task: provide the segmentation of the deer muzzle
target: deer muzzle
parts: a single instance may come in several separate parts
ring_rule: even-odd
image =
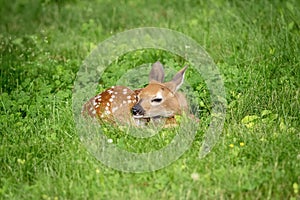
[[[134,118],[142,118],[144,116],[145,112],[145,111],[141,105],[140,106],[141,101],[139,102],[132,107],[131,111],[133,115]]]

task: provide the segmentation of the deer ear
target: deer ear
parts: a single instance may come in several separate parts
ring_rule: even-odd
[[[172,80],[170,82],[166,83],[167,87],[174,92],[176,92],[180,87],[183,84],[185,72],[188,66],[183,67],[180,71],[176,73]]]
[[[158,82],[162,83],[164,80],[164,72],[163,65],[158,61],[152,65],[152,68],[149,75],[149,82],[157,81]]]

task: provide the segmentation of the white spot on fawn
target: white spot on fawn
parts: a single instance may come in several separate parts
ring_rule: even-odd
[[[125,89],[127,88],[123,89],[123,94],[126,95],[127,93],[127,89]]]
[[[111,103],[107,102],[107,106],[110,106],[110,104]]]
[[[132,100],[128,100],[127,103],[132,103]]]
[[[127,99],[131,99],[131,96],[127,96]]]
[[[109,109],[108,105],[107,107],[106,105],[105,110],[108,111]]]
[[[127,103],[124,99],[122,103],[125,104]]]
[[[111,98],[108,100],[111,102],[113,102],[113,99]]]
[[[113,93],[117,95],[118,93],[119,92],[115,92]]]
[[[117,107],[113,107],[112,110],[113,113],[119,108]]]
[[[96,114],[96,110],[93,110],[92,113],[94,116]]]
[[[110,94],[112,94],[114,92],[111,90],[106,91]]]
[[[108,110],[106,110],[105,113],[106,114],[108,115],[112,113]]]
[[[112,94],[111,98],[115,98],[117,96],[113,95]]]

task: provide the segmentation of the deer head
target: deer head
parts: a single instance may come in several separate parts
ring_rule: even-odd
[[[149,84],[145,88],[141,89],[137,96],[137,102],[132,108],[132,113],[134,118],[155,118],[159,117],[168,118],[172,117],[177,114],[182,114],[182,112],[187,110],[187,102],[183,94],[177,92],[183,82],[185,73],[187,66],[182,69],[174,76],[172,80],[168,82],[164,82],[164,70],[162,65],[159,61],[153,64],[153,65],[149,75]]]
[[[86,116],[87,115],[93,118],[97,118],[114,122],[128,123],[138,125],[144,124],[148,122],[152,119],[163,118],[168,119],[173,125],[174,115],[179,114],[187,110],[187,102],[184,96],[177,91],[182,84],[187,67],[185,67],[176,74],[170,82],[163,83],[164,79],[164,70],[162,65],[159,61],[153,64],[153,65],[149,75],[149,85],[144,88],[136,90],[132,90],[124,86],[114,86],[90,99],[83,107],[82,114]]]

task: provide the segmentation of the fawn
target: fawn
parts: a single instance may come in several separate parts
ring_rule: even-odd
[[[83,107],[82,114],[95,118],[112,122],[116,122],[133,124],[138,126],[146,124],[151,121],[157,123],[166,120],[166,124],[176,124],[175,115],[179,115],[188,111],[188,105],[185,96],[177,91],[183,83],[185,73],[187,66],[182,69],[174,76],[172,80],[168,82],[164,82],[164,72],[163,65],[158,61],[153,64],[149,76],[149,83],[145,88],[134,90],[124,86],[114,86],[90,99]]]

